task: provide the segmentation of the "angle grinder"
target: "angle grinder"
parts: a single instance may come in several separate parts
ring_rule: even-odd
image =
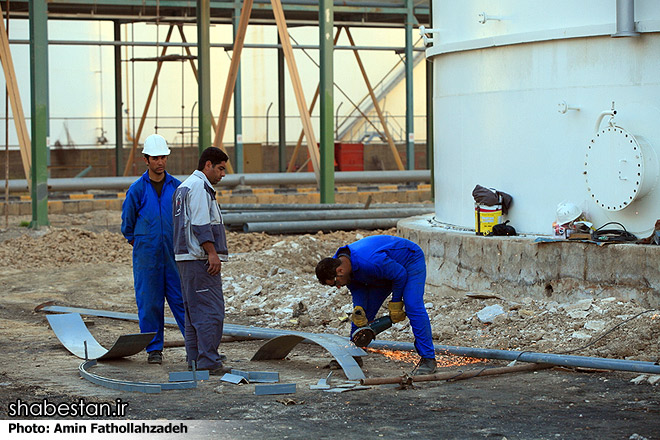
[[[351,341],[356,345],[360,347],[366,347],[374,340],[376,335],[391,327],[393,323],[390,316],[384,316],[371,322],[366,326],[356,329],[351,336]]]

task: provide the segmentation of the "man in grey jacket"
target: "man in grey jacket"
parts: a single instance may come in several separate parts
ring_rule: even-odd
[[[173,198],[173,237],[175,258],[181,281],[185,311],[185,342],[188,365],[195,361],[198,369],[207,369],[213,375],[221,375],[231,370],[222,363],[224,357],[217,351],[222,337],[225,310],[221,276],[221,261],[227,261],[228,254],[225,231],[220,210],[213,187],[224,177],[228,156],[219,148],[211,147],[202,152],[197,168],[177,189]]]

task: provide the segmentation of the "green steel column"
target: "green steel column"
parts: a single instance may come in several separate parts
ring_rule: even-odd
[[[333,91],[334,84],[333,73],[333,57],[334,13],[332,0],[319,0],[319,10],[320,84],[320,203],[331,204],[335,202],[334,185],[334,114]]]
[[[235,156],[234,165],[235,173],[240,174],[244,172],[244,154],[242,128],[242,102],[241,79],[241,70],[239,66],[235,83],[233,100],[234,108],[234,126]],[[240,18],[242,1],[236,1],[235,4],[232,18],[234,42],[237,32]]]
[[[211,106],[210,101],[211,92],[210,79],[210,0],[197,0],[197,35],[198,39],[197,43],[198,53],[198,113],[199,129],[198,145],[200,154],[205,149],[212,146]]]
[[[405,28],[405,74],[406,96],[406,158],[407,156],[406,166],[408,170],[415,170],[414,134],[414,114],[413,91],[413,46],[412,35],[414,19],[413,10],[413,0],[406,0],[406,6],[407,10]]]
[[[123,172],[121,168],[122,161],[123,135],[123,124],[122,101],[122,95],[121,48],[120,44],[114,47],[114,69],[115,97],[115,137],[116,141],[115,148],[115,172],[116,176],[121,176]],[[114,21],[114,42],[121,42],[121,25],[119,21]]]
[[[48,35],[47,28],[48,24],[46,0],[29,0],[30,68],[31,104],[31,184],[32,218],[30,227],[36,229],[40,227],[49,225],[48,216],[48,173],[47,162],[48,156],[47,147],[48,125]]]
[[[279,172],[286,172],[288,163],[287,163],[286,140],[286,117],[285,84],[285,59],[283,50],[280,46],[277,51],[278,55],[278,140],[279,162]],[[278,44],[282,44],[278,32]]]

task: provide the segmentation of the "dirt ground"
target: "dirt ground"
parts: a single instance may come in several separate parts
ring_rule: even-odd
[[[255,396],[253,384],[234,385],[215,378],[200,383],[198,388],[150,394],[118,391],[96,385],[78,376],[79,359],[68,352],[53,334],[43,312],[34,312],[35,306],[50,300],[59,305],[135,313],[130,246],[120,237],[120,212],[100,211],[85,214],[50,216],[51,226],[34,232],[18,225],[30,218],[9,217],[9,227],[0,230],[0,350],[0,400],[4,409],[1,418],[10,420],[9,405],[17,401],[71,402],[81,399],[98,402],[114,402],[118,398],[129,405],[124,420],[183,420],[192,426],[201,420],[207,423],[193,432],[194,436],[214,438],[221,434],[236,439],[270,436],[277,438],[392,438],[411,435],[416,438],[579,439],[587,438],[660,439],[659,376],[643,376],[637,373],[555,368],[548,370],[477,378],[461,381],[419,383],[412,389],[399,389],[394,384],[335,394],[309,388],[331,372],[324,368],[332,356],[320,347],[301,343],[282,361],[249,361],[264,341],[223,342],[221,349],[231,367],[251,371],[278,371],[281,383],[296,383],[296,394]],[[614,297],[560,304],[527,298],[508,299],[458,292],[453,297],[426,296],[435,344],[555,353],[657,362],[660,357],[660,313]],[[312,271],[320,258],[332,255],[337,247],[373,233],[397,234],[395,229],[384,231],[335,232],[328,234],[271,236],[266,234],[229,233],[230,261],[222,266],[228,323],[280,329],[347,335],[350,325],[344,321],[351,308],[349,291],[320,286]],[[110,362],[100,362],[92,372],[108,378],[166,383],[169,372],[186,369],[184,347],[166,348],[162,365],[147,365],[145,353]],[[370,351],[363,369],[367,377],[397,376],[412,370],[417,359],[413,353],[393,354]],[[121,335],[140,332],[136,322],[84,316],[90,332],[107,348]],[[438,359],[449,372],[501,365],[505,362],[446,357]],[[410,327],[405,321],[380,335],[381,339],[413,342]],[[182,341],[177,328],[166,329],[166,341]],[[483,317],[484,308],[501,308],[501,314],[489,320]],[[346,383],[340,369],[331,376],[334,384]]]

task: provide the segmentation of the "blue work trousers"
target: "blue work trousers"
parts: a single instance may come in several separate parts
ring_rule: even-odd
[[[183,298],[185,309],[185,344],[188,364],[190,365],[192,361],[196,361],[196,367],[201,370],[213,370],[222,366],[218,349],[222,337],[225,312],[221,275],[211,276],[207,271],[206,260],[194,260],[190,261],[177,261],[183,292]]]
[[[419,355],[424,358],[435,358],[435,351],[432,339],[431,325],[428,314],[425,308],[423,299],[426,276],[426,266],[423,253],[419,252],[406,266],[407,272],[407,279],[404,289],[403,296],[404,310],[409,321],[415,338],[414,345]],[[382,305],[392,292],[392,285],[360,285],[350,286],[354,304],[363,304],[368,322],[373,321]],[[351,334],[358,328],[353,324]]]
[[[173,258],[161,260],[155,257],[155,253],[151,247],[146,248],[141,241],[150,241],[149,239],[141,236],[136,238],[133,251],[133,262],[134,284],[140,331],[143,333],[156,332],[156,336],[146,347],[147,352],[158,350],[162,352],[164,340],[164,305],[166,299],[181,333],[185,336],[184,330],[185,324],[184,308],[179,277]]]

